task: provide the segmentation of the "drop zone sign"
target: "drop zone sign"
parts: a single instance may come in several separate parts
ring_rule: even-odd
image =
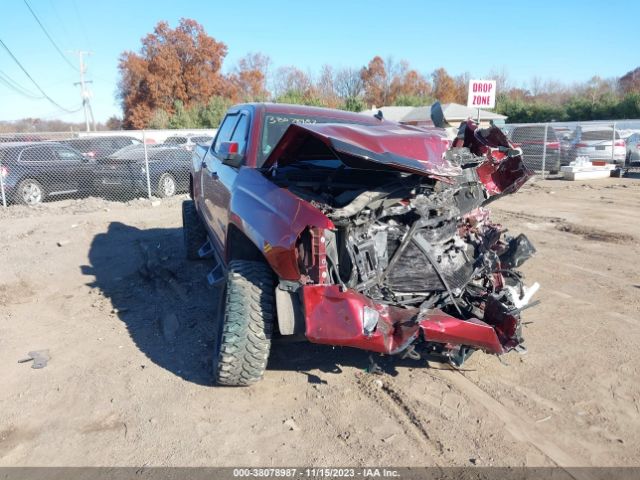
[[[482,108],[487,109],[491,109],[495,107],[496,87],[496,80],[470,80],[469,85],[467,106],[470,107],[480,109]]]

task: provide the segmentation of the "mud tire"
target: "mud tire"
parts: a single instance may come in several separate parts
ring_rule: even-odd
[[[226,285],[222,293],[219,313],[216,319],[217,331],[213,356],[213,374],[215,384],[229,386],[245,386],[250,385],[262,379],[269,356],[275,313],[275,301],[274,278],[269,266],[261,262],[241,260],[230,261]]]
[[[198,253],[200,248],[204,245],[207,240],[207,233],[198,214],[193,200],[185,200],[182,204],[183,235],[185,252],[188,260],[197,260],[201,259]]]

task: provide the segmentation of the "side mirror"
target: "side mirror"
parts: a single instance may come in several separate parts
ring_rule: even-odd
[[[239,152],[239,144],[236,142],[223,142],[220,144],[219,155],[223,164],[236,168],[240,167],[244,160],[244,155]]]
[[[435,127],[441,128],[445,128],[447,123],[440,102],[436,101],[431,107],[430,117]]]

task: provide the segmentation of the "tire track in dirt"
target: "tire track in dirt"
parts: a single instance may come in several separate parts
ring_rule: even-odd
[[[434,372],[441,378],[477,404],[483,407],[500,422],[504,424],[505,428],[517,441],[530,444],[559,467],[566,471],[568,475],[577,480],[593,480],[597,479],[586,469],[571,469],[574,467],[591,465],[588,461],[584,459],[566,452],[545,434],[541,432],[528,420],[523,412],[509,409],[457,370],[450,367]]]
[[[603,316],[623,321],[630,325],[637,327],[640,326],[640,320],[624,314],[603,308],[599,304],[579,298],[567,293],[557,290],[549,290],[549,293],[557,297],[569,300],[573,303],[591,308],[595,312]]]
[[[412,403],[397,385],[387,376],[379,377],[369,374],[360,374],[357,378],[357,387],[380,407],[398,420],[406,434],[410,434],[421,447],[432,450],[434,462],[441,467],[441,463],[437,459],[443,455],[444,449],[441,442],[432,438],[427,428],[426,423],[419,414],[420,408]]]
[[[626,233],[612,232],[594,227],[577,224],[566,220],[560,217],[547,216],[543,216],[522,212],[518,212],[493,208],[495,214],[530,222],[540,222],[553,224],[555,229],[561,232],[567,233],[579,236],[587,240],[609,243],[624,244],[634,244],[638,241],[634,236]]]
[[[492,209],[492,214],[498,216],[502,215],[507,217],[533,222],[559,223],[565,221],[565,219],[558,217],[537,215],[529,213],[507,210],[502,209],[494,206]]]

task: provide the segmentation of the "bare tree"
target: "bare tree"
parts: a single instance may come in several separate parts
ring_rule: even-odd
[[[500,69],[495,68],[488,73],[488,78],[496,80],[496,89],[497,93],[502,94],[506,94],[512,87],[506,67],[498,68]]]
[[[334,78],[334,87],[337,94],[343,100],[351,98],[352,99],[359,98],[364,92],[364,83],[361,76],[360,70],[352,67],[346,67],[337,71]]]
[[[331,108],[335,108],[339,106],[341,102],[336,90],[335,81],[336,76],[333,69],[330,65],[326,64],[321,67],[320,75],[316,84],[316,91],[323,105]]]
[[[543,91],[543,81],[541,77],[537,76],[533,76],[530,81],[529,84],[529,90],[532,96],[536,96],[542,93]]]
[[[277,69],[272,82],[273,84],[272,91],[274,96],[277,97],[284,95],[291,92],[296,92],[301,94],[305,94],[313,90],[313,84],[309,75],[294,66],[284,66]]]

